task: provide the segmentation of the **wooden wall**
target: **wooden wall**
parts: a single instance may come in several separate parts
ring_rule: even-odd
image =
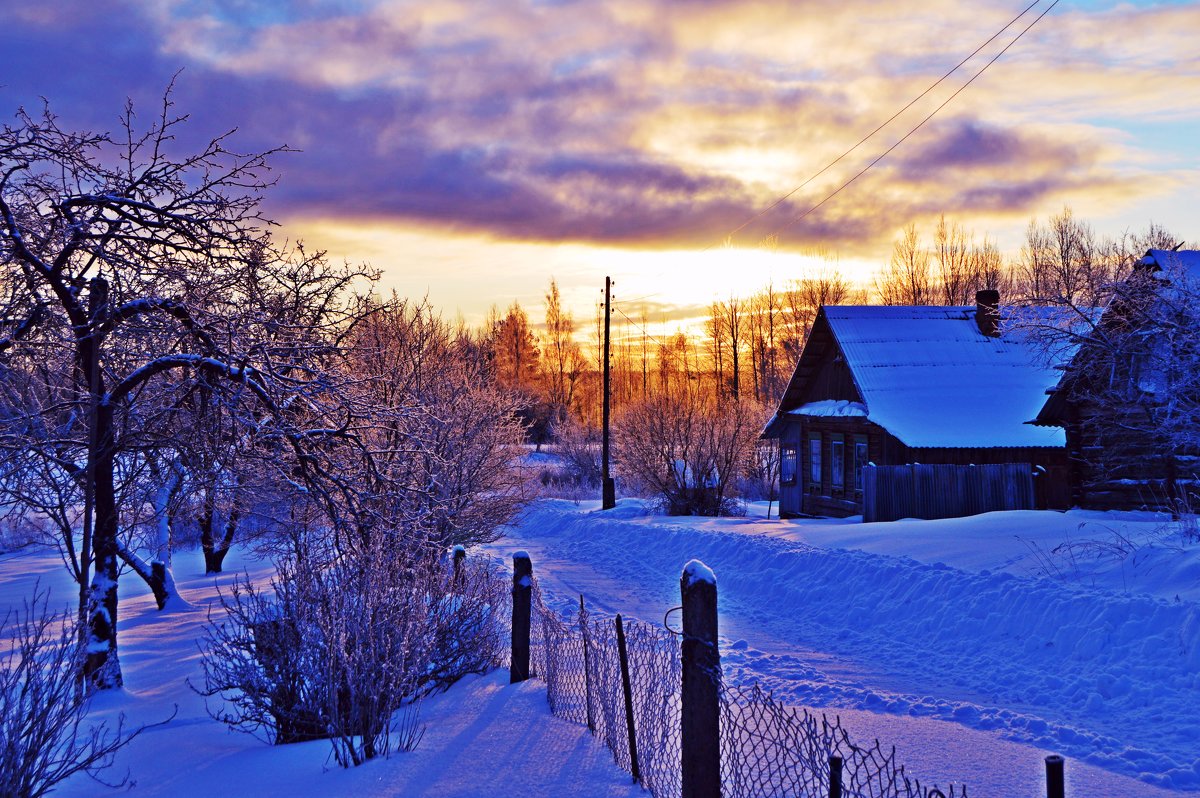
[[[1104,410],[1087,403],[1071,403],[1065,427],[1072,502],[1081,507],[1104,510],[1128,510],[1145,509],[1174,511],[1178,496],[1195,493],[1200,485],[1200,450],[1172,451],[1170,443],[1143,431],[1147,425],[1143,418],[1125,420],[1111,408]]]
[[[780,445],[796,445],[798,453],[795,483],[781,484],[780,517],[804,515],[842,517],[864,513],[863,492],[855,488],[853,444],[856,438],[865,438],[868,446],[868,461],[878,466],[887,466],[912,464],[977,465],[1022,463],[1031,474],[1039,473],[1033,480],[1033,499],[1029,506],[1041,509],[1065,509],[1070,506],[1069,463],[1065,449],[1056,447],[1038,448],[908,448],[883,428],[863,418],[794,417],[789,419],[780,439]],[[844,441],[843,484],[840,490],[834,486],[830,441],[839,434]],[[810,479],[811,461],[809,447],[810,435],[821,435],[821,478],[819,484]]]

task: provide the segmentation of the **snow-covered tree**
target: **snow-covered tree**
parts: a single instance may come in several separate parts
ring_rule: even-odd
[[[1102,506],[1154,506],[1178,509],[1180,502],[1194,507],[1200,457],[1200,253],[1192,251],[1151,250],[1131,267],[1126,277],[1080,295],[1097,297],[1100,306],[1081,305],[1062,294],[1057,303],[1015,313],[1015,323],[1044,347],[1050,360],[1064,364],[1064,375],[1039,420],[1066,427],[1069,450],[1077,465],[1080,502]]]
[[[331,341],[347,334],[359,305],[350,304],[347,316],[327,313],[316,328],[297,329],[270,303],[308,301],[335,308],[341,294],[297,295],[287,277],[291,274],[326,270],[322,260],[272,248],[257,201],[268,182],[267,153],[238,155],[221,136],[184,155],[175,135],[187,118],[174,115],[168,94],[157,117],[142,131],[128,105],[119,135],[68,132],[48,110],[36,116],[22,111],[0,131],[0,270],[8,304],[0,324],[0,487],[5,499],[51,516],[59,528],[64,556],[79,586],[79,610],[87,652],[82,671],[95,687],[119,686],[117,582],[134,508],[178,479],[194,484],[196,475],[175,472],[192,464],[181,450],[180,430],[203,425],[205,412],[220,406],[237,427],[274,452],[274,469],[283,483],[337,485],[338,477],[315,452],[328,441],[352,439],[353,413],[327,398],[334,388],[324,367]],[[316,491],[318,502],[337,489]]]

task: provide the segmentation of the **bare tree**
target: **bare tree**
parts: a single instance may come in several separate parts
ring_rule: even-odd
[[[574,402],[576,385],[584,370],[586,364],[578,343],[575,339],[575,322],[571,313],[562,307],[560,292],[555,280],[551,278],[550,285],[546,295],[546,334],[542,349],[544,353],[543,366],[549,401],[565,413]]]
[[[347,438],[346,416],[314,398],[330,386],[320,367],[321,350],[302,340],[282,344],[277,336],[259,337],[281,323],[254,293],[267,277],[287,273],[289,258],[271,248],[257,200],[267,184],[267,153],[238,155],[221,136],[190,155],[173,157],[171,143],[186,118],[174,116],[168,95],[157,118],[142,133],[127,106],[120,137],[64,131],[49,110],[36,117],[23,112],[0,132],[0,262],[9,285],[20,286],[20,312],[6,318],[0,344],[14,388],[0,418],[1,485],[10,501],[38,506],[42,501],[22,488],[31,474],[46,474],[58,484],[64,555],[79,586],[79,612],[87,649],[82,671],[95,687],[119,687],[117,584],[122,556],[122,506],[144,463],[142,452],[162,449],[188,398],[209,391],[237,420],[276,448],[275,470],[292,482],[339,478],[308,452],[325,442]],[[238,284],[247,271],[259,278]],[[45,368],[48,358],[62,368]]]
[[[1064,208],[1062,212],[1052,217],[1043,225],[1034,220],[1029,223],[1021,253],[1020,274],[1024,299],[1039,304],[1072,304],[1097,306],[1103,302],[1109,286],[1132,263],[1132,259],[1119,256],[1112,242],[1098,240],[1091,226],[1076,217],[1070,208]]]
[[[1047,360],[1066,369],[1048,408],[1054,420],[1067,428],[1084,502],[1101,495],[1108,506],[1153,506],[1178,510],[1183,506],[1194,506],[1195,463],[1200,455],[1200,317],[1200,286],[1196,276],[1196,254],[1157,250],[1152,258],[1140,259],[1125,278],[1108,283],[1096,294],[1083,290],[1074,301],[1059,293],[1055,301],[1017,313],[1014,323],[1045,349]]]
[[[529,498],[515,464],[522,435],[519,415],[527,400],[513,389],[488,384],[480,367],[426,302],[414,302],[394,297],[387,307],[359,326],[348,368],[356,380],[351,392],[357,402],[372,409],[370,421],[359,430],[359,437],[371,456],[369,472],[362,475],[360,489],[375,497],[381,522],[393,525],[403,518],[406,539],[415,545],[472,545],[493,540]]]
[[[860,291],[855,291],[839,270],[834,261],[813,275],[792,282],[786,287],[782,297],[783,312],[781,346],[789,363],[794,363],[799,357],[821,306],[863,302],[865,298]]]
[[[746,303],[738,298],[732,297],[721,305],[725,320],[723,327],[728,339],[728,350],[730,354],[730,360],[731,376],[729,386],[729,393],[735,401],[740,400],[741,390],[741,371],[740,360],[745,341],[745,320]]]
[[[950,306],[970,304],[974,302],[977,284],[971,269],[972,263],[966,232],[958,222],[948,224],[944,214],[940,217],[934,236],[934,248],[941,304]]]
[[[935,300],[932,284],[929,252],[923,247],[915,224],[909,224],[895,243],[888,267],[876,277],[876,290],[882,303],[886,305],[929,305]]]
[[[726,381],[725,368],[727,348],[726,327],[728,320],[722,303],[714,301],[709,307],[709,315],[705,323],[705,331],[707,335],[707,345],[708,353],[713,372],[713,376],[718,392],[723,391]]]

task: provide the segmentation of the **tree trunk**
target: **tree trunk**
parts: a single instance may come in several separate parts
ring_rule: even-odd
[[[231,547],[240,518],[240,512],[236,505],[232,508],[225,526],[224,535],[218,545],[213,530],[216,519],[215,506],[216,500],[215,491],[210,489],[205,496],[204,507],[200,521],[202,550],[205,563],[205,574],[222,573],[223,562]]]
[[[82,379],[87,386],[90,414],[87,479],[93,511],[91,548],[94,567],[85,605],[81,609],[86,624],[85,657],[82,669],[82,680],[95,689],[118,688],[122,683],[117,644],[118,596],[117,587],[119,571],[118,537],[119,521],[115,490],[115,444],[112,406],[107,402],[100,356],[103,336],[97,327],[108,316],[108,284],[103,278],[94,278],[89,285],[89,328],[86,335],[76,338],[75,346]]]
[[[108,404],[98,404],[95,417],[97,442],[92,472],[95,512],[93,547],[95,565],[86,611],[89,632],[83,671],[84,678],[98,689],[121,687],[122,678],[117,651],[117,633],[118,599],[117,588],[119,561],[117,533],[119,526],[115,494],[112,410]]]
[[[172,597],[179,598],[171,566],[161,561],[148,562],[137,555],[126,547],[119,544],[117,549],[119,557],[142,579],[151,590],[155,598],[159,610],[165,610]]]

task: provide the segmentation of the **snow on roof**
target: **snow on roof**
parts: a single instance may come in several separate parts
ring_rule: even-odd
[[[1200,251],[1194,250],[1184,250],[1176,251],[1156,249],[1150,249],[1137,265],[1146,266],[1156,265],[1165,271],[1181,271],[1192,279],[1200,279]]]
[[[982,335],[975,321],[975,307],[874,306],[826,306],[823,311],[858,386],[868,417],[910,447],[1041,447],[1065,445],[1063,429],[1028,425],[1045,402],[1046,390],[1057,384],[1059,372],[1040,362],[1033,348],[1015,336],[992,338]]]
[[[795,409],[788,411],[790,414],[815,417],[867,417],[867,409],[862,403],[845,400],[822,400],[805,404]]]

